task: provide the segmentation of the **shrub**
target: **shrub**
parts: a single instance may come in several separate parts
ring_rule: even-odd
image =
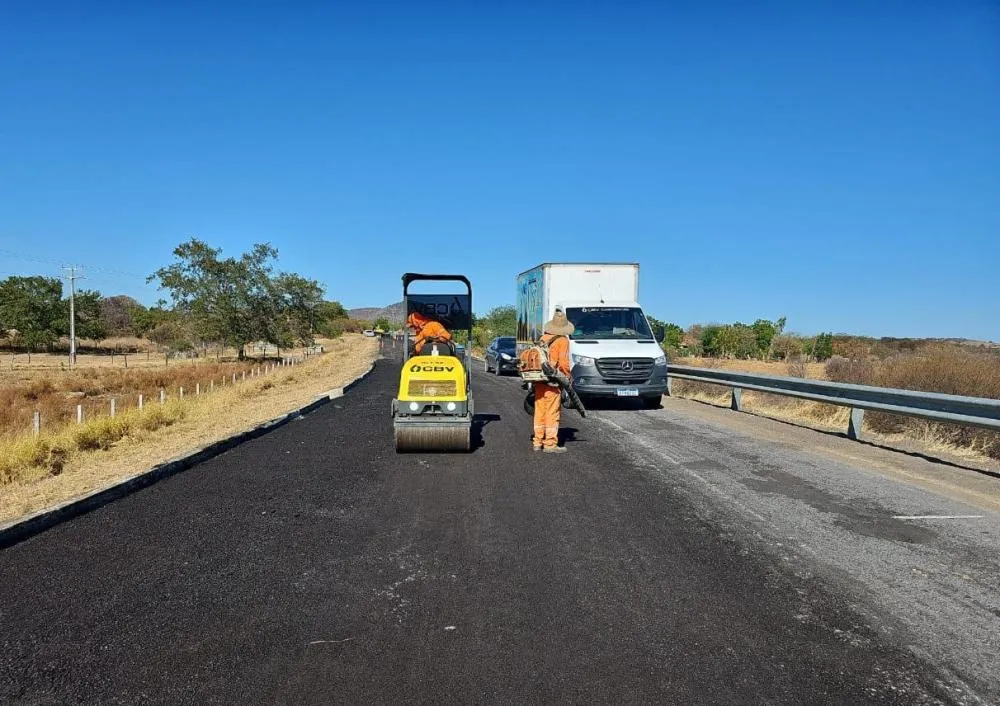
[[[772,351],[775,357],[785,360],[790,360],[802,354],[803,350],[802,341],[794,336],[788,335],[779,335],[774,338],[772,344]]]
[[[796,358],[787,363],[787,372],[790,377],[806,378],[808,369],[804,360],[800,357],[796,357]]]
[[[868,385],[875,384],[875,371],[873,363],[865,358],[846,358],[839,356],[835,356],[829,359],[824,368],[827,379],[834,382]]]

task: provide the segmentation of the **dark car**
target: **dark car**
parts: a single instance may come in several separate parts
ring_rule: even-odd
[[[498,375],[508,372],[513,372],[517,370],[516,341],[515,337],[499,337],[494,339],[484,353],[486,372],[494,372]]]

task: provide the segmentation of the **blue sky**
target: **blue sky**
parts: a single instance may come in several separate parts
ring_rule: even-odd
[[[0,3],[0,274],[55,273],[60,261],[87,265],[88,286],[153,302],[160,296],[142,277],[170,261],[173,246],[194,235],[234,255],[263,240],[279,248],[281,268],[319,279],[346,306],[383,305],[397,300],[403,271],[458,271],[474,279],[477,312],[514,300],[514,275],[542,261],[639,261],[642,267],[641,298],[650,314],[683,324],[787,316],[792,330],[1000,339],[1000,6],[990,0],[942,2],[802,2],[200,3],[46,2]]]

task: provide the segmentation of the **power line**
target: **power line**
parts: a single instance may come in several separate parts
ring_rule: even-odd
[[[50,265],[62,266],[62,262],[56,260],[38,257],[21,253],[4,248],[0,250],[0,255],[5,255],[20,260]],[[144,275],[132,272],[99,266],[91,265],[86,265],[87,269],[93,273],[107,274],[139,279],[145,282],[148,275]]]

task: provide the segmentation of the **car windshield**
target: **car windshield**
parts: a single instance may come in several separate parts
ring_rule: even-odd
[[[496,340],[496,349],[500,351],[509,352],[513,352],[516,348],[516,339],[513,337],[503,337]]]
[[[575,340],[587,339],[610,340],[631,339],[654,340],[652,333],[640,308],[634,307],[568,307],[566,311],[567,317],[575,326],[575,331],[571,337]]]

